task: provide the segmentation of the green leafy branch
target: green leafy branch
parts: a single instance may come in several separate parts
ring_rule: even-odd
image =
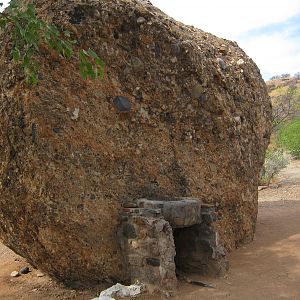
[[[50,25],[37,17],[34,5],[29,3],[24,10],[20,9],[14,0],[12,0],[8,9],[4,12],[0,12],[0,27],[4,30],[12,30],[12,39],[13,43],[11,52],[14,62],[19,63],[23,69],[27,83],[34,85],[38,82],[38,78],[39,64],[37,59],[41,46],[45,45],[51,48],[61,57],[66,59],[70,59],[74,57],[74,47],[75,41],[71,39],[70,31],[60,30],[53,24]],[[90,49],[87,50],[79,49],[77,56],[80,62],[79,67],[81,76],[85,79],[89,78],[94,80],[98,77],[104,78],[104,63],[94,51]],[[0,6],[4,5],[0,2]]]

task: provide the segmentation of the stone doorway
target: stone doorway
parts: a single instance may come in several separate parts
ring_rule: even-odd
[[[178,198],[171,201],[140,199],[135,203],[123,208],[119,233],[120,244],[124,255],[124,259],[128,273],[128,280],[132,282],[139,281],[148,285],[159,286],[165,289],[173,289],[177,282],[176,273],[196,273],[204,275],[217,275],[223,272],[227,266],[223,249],[219,244],[217,232],[213,229],[213,223],[215,220],[215,212],[213,206],[203,204],[199,199],[191,198]]]

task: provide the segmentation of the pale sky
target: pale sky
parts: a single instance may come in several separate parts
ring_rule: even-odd
[[[211,0],[207,1],[193,0],[150,0],[153,4],[172,17],[182,22],[196,27],[223,38],[236,41],[239,45],[256,63],[260,69],[264,79],[268,79],[272,76],[287,73],[293,74],[300,71],[300,0]]]
[[[193,0],[150,0],[153,4],[172,17],[184,23],[194,26],[223,38],[236,41],[239,45],[258,65],[264,78],[268,80],[271,76],[286,73],[293,74],[300,71],[300,0],[211,0],[207,1]],[[8,0],[0,0],[7,6]]]

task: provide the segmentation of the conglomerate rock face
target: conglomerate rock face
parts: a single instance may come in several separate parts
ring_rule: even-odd
[[[39,15],[44,19],[71,31],[81,47],[94,49],[107,65],[104,80],[85,81],[80,78],[77,61],[66,61],[43,48],[39,58],[41,66],[38,85],[33,87],[26,86],[19,68],[12,64],[10,54],[10,35],[1,33],[0,64],[0,236],[4,243],[52,276],[68,283],[83,283],[104,280],[123,280],[126,272],[117,236],[120,209],[124,202],[144,197],[167,200],[176,197],[198,197],[205,203],[215,204],[218,217],[215,226],[227,251],[253,238],[257,212],[257,183],[269,139],[271,107],[264,82],[256,65],[236,44],[173,20],[145,1],[130,0],[68,1],[40,1],[34,1]]]

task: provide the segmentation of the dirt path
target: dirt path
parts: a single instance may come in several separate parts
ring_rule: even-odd
[[[205,278],[205,281],[216,284],[216,289],[200,288],[186,284],[181,284],[178,292],[174,300],[214,299],[265,300],[285,299],[296,300],[300,299],[300,161],[295,161],[281,173],[274,188],[261,191],[259,195],[260,204],[256,237],[254,242],[232,253],[229,257],[231,267],[229,273],[224,277],[217,279]],[[65,289],[47,277],[37,277],[37,269],[28,274],[14,279],[9,276],[11,272],[27,265],[24,260],[0,244],[0,299],[24,299],[29,300],[34,299],[84,299],[89,300],[96,295],[96,291],[77,292]],[[144,299],[164,299],[157,297],[143,297]]]
[[[183,299],[187,300],[198,299],[209,299],[270,300],[281,299],[300,300],[300,161],[294,161],[281,173],[276,182],[275,188],[262,190],[259,194],[259,210],[256,237],[254,242],[234,252],[229,256],[230,264],[230,271],[224,278],[205,280],[217,285],[217,289],[198,288],[190,286],[186,284],[182,285],[179,296],[175,297],[176,300]]]

